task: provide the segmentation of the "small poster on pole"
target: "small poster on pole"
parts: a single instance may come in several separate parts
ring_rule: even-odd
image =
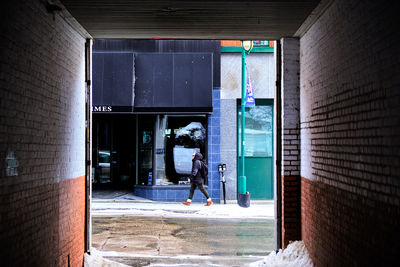
[[[245,107],[246,107],[250,108],[255,107],[255,100],[253,92],[253,89],[251,83],[250,76],[248,71],[247,64],[245,68],[246,74],[246,82],[245,99]]]

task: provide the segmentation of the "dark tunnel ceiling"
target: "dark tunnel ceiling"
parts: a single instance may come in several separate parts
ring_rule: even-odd
[[[261,39],[272,40],[287,36],[293,36],[308,16],[317,5],[319,1],[314,0],[292,1],[262,1],[258,0],[244,1],[209,0],[203,1],[163,1],[151,0],[147,1],[111,0],[60,0],[76,20],[95,38],[133,38],[137,39],[160,38],[201,39]]]

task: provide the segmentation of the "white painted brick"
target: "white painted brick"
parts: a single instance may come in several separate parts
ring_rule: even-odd
[[[281,38],[282,58],[282,68],[281,73],[282,87],[281,94],[283,106],[282,109],[282,149],[284,152],[282,166],[283,174],[287,170],[292,170],[297,172],[300,168],[300,161],[298,160],[300,139],[300,127],[299,106],[300,102],[299,95],[299,75],[300,71],[299,58],[299,40],[296,38]],[[289,175],[299,175],[297,174],[289,173]]]
[[[290,155],[292,156],[285,156],[283,157],[284,161],[294,161],[299,159],[297,158],[299,157],[295,156]],[[291,163],[290,165],[292,165]]]
[[[8,39],[1,51],[8,57],[1,59],[0,94],[0,107],[4,116],[0,115],[0,129],[7,129],[7,138],[0,138],[0,147],[6,147],[4,151],[13,151],[20,161],[19,182],[30,181],[26,186],[37,186],[32,178],[37,174],[42,175],[47,184],[54,183],[62,179],[73,178],[84,175],[84,126],[85,89],[84,78],[84,47],[85,39],[58,15],[54,21],[45,11],[41,3],[37,2],[30,2],[25,8],[13,9],[14,14],[8,17],[7,27],[1,26],[1,36]],[[28,15],[26,7],[36,11],[35,16]],[[55,151],[63,151],[58,155],[50,152]],[[74,156],[66,160],[68,154]],[[4,160],[4,155],[0,154]]]
[[[393,55],[400,55],[400,48],[396,39],[398,31],[388,17],[379,13],[383,10],[390,11],[390,5],[356,0],[349,1],[336,1],[314,24],[300,40],[300,120],[301,176],[326,183],[358,194],[371,196],[372,199],[394,203],[399,194],[390,189],[400,187],[399,183],[390,180],[393,174],[399,175],[400,171],[400,133],[399,112],[400,94],[398,89],[400,81],[399,57]],[[349,45],[340,46],[341,42]],[[356,5],[361,8],[352,9]]]

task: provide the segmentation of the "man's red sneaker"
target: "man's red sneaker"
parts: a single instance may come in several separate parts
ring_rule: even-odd
[[[183,206],[184,205],[190,206],[191,202],[182,202]]]
[[[212,200],[208,201],[205,205],[205,206],[209,206],[213,204]]]

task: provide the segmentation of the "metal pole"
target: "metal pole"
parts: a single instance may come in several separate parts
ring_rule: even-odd
[[[224,204],[226,204],[226,193],[225,182],[223,182],[223,192]]]
[[[224,176],[224,172],[220,172],[221,176],[221,180],[223,188],[223,194],[224,204],[226,204],[226,190],[225,185],[226,181]]]
[[[241,105],[241,153],[242,171],[242,175],[240,176],[239,183],[239,193],[244,194],[246,194],[246,186],[245,165],[245,51],[243,47],[242,50],[242,84]]]
[[[275,91],[276,101],[275,105],[276,109],[276,157],[275,188],[275,196],[276,196],[274,204],[275,206],[276,231],[275,232],[276,234],[275,241],[276,239],[275,250],[282,248],[282,187],[281,183],[282,175],[281,177],[282,145],[282,121],[281,117],[282,113],[282,98],[281,94],[282,88],[281,78],[282,68],[282,49],[280,40],[275,41],[276,65],[276,84]]]

